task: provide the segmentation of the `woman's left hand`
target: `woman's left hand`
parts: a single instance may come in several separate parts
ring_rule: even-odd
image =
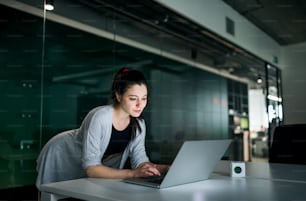
[[[134,170],[137,172],[135,176],[138,177],[155,176],[155,175],[159,176],[160,174],[159,170],[157,169],[157,165],[149,162],[146,162],[141,164]]]
[[[161,174],[163,174],[167,172],[169,170],[170,166],[171,165],[161,164],[155,164],[157,169],[158,169]]]

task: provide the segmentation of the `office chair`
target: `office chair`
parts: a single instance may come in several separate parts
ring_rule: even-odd
[[[290,125],[282,125],[275,128],[271,146],[269,152],[269,162],[274,163],[300,164],[306,164],[306,157],[305,153],[306,149],[306,124],[292,124]]]

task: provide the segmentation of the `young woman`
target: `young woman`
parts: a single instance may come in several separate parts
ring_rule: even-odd
[[[143,74],[139,71],[126,68],[122,68],[115,75],[112,85],[112,96],[113,104],[97,107],[90,111],[82,123],[79,129],[72,130],[61,133],[53,137],[43,148],[37,160],[37,168],[38,174],[36,184],[39,190],[41,184],[87,177],[121,179],[133,177],[141,177],[159,175],[167,170],[170,166],[159,164],[154,164],[150,162],[147,156],[145,148],[145,140],[146,130],[145,123],[141,115],[147,104],[148,94],[148,84]],[[130,163],[131,169],[124,168],[128,158],[130,159]]]

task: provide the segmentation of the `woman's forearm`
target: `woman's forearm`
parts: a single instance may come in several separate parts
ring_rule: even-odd
[[[134,171],[130,169],[116,169],[101,165],[98,165],[94,166],[90,166],[86,169],[87,177],[98,178],[117,179],[122,179],[134,177]]]
[[[87,175],[88,177],[97,178],[118,179],[122,179],[136,177],[144,177],[148,176],[159,175],[164,173],[167,172],[170,166],[169,165],[159,164],[154,164],[149,162],[145,162],[137,167],[136,169],[116,169],[101,165],[91,166],[89,166],[86,170]]]

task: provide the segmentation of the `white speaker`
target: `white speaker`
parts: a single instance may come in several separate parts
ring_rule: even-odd
[[[235,161],[231,162],[231,176],[234,177],[245,177],[246,175],[245,162],[237,162],[239,161],[235,162],[233,162]]]

